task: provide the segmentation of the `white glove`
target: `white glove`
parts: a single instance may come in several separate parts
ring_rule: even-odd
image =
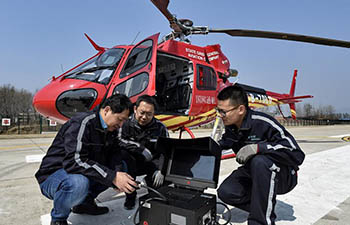
[[[155,171],[152,177],[154,181],[153,184],[154,187],[160,187],[163,183],[164,179],[164,175],[162,174],[160,170],[156,170],[158,171]]]
[[[258,152],[258,145],[256,144],[250,144],[241,148],[236,155],[236,161],[241,164],[244,164]]]
[[[142,151],[142,155],[145,157],[145,161],[147,161],[147,162],[152,160],[153,156],[151,152],[146,148]]]

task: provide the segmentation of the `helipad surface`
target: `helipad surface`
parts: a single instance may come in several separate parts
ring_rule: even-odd
[[[321,225],[344,225],[349,224],[350,218],[350,142],[344,142],[341,138],[345,136],[350,136],[350,126],[320,126],[316,127],[289,127],[288,129],[294,136],[306,154],[306,159],[299,172],[299,184],[293,191],[285,195],[278,196],[276,209],[277,219],[276,224],[281,225],[287,224],[300,225],[312,224]],[[35,180],[34,175],[42,158],[53,139],[39,136],[22,136],[15,139],[4,139],[0,135],[0,224],[9,225],[21,224],[32,225],[47,225],[50,221],[50,212],[52,205],[51,201],[42,196]],[[124,193],[116,193],[113,189],[109,189],[98,197],[98,204],[107,206],[111,209],[107,215],[93,216],[70,214],[69,223],[76,225],[115,225],[120,224],[129,225],[133,224],[133,215],[136,210],[128,211],[123,209]],[[222,160],[219,183],[238,166],[234,159]],[[231,224],[246,224],[247,213],[238,209],[231,207]],[[210,130],[195,130],[195,136],[210,136]],[[147,192],[144,190],[139,190],[140,195]],[[208,190],[212,193],[216,193],[216,190]],[[179,134],[174,133],[174,137]]]

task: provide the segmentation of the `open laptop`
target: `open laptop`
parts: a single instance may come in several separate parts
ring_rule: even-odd
[[[160,137],[157,142],[156,146],[156,150],[164,154],[164,160],[162,168],[162,172],[165,176],[165,181],[172,184],[162,187],[156,190],[162,195],[160,200],[158,193],[151,192],[139,198],[140,208],[139,216],[140,220],[140,224],[149,224],[162,225],[166,224],[177,225],[196,225],[213,224],[216,218],[216,195],[203,192],[208,188],[217,188],[221,158],[221,150],[217,143],[210,137],[191,139],[178,139],[164,138]]]
[[[167,187],[160,189],[165,196],[178,200],[190,201],[198,194],[202,193],[206,188],[217,188],[221,158],[221,150],[217,143],[210,137],[203,137],[205,138],[187,139],[158,138],[156,149],[164,153],[165,159],[162,168],[162,172],[165,176],[166,181],[173,183],[173,186]]]

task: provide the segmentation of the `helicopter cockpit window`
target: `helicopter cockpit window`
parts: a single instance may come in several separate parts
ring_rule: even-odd
[[[206,66],[198,65],[197,66],[197,88],[200,90],[216,90],[217,82],[217,80],[215,72],[212,68]]]
[[[134,76],[126,81],[116,86],[113,92],[113,94],[119,93],[124,94],[129,97],[135,96],[136,95],[142,92],[147,88],[149,81],[149,75],[146,73],[141,73],[140,75]]]
[[[146,40],[134,48],[128,57],[127,62],[126,60],[125,66],[123,70],[120,75],[120,79],[127,76],[147,65],[152,56],[152,49],[153,41],[151,40]]]
[[[91,59],[87,62],[73,70],[67,75],[64,77],[67,78],[85,80],[98,83],[104,84],[108,84],[124,53],[126,49],[118,48],[113,48],[107,50],[103,53]]]

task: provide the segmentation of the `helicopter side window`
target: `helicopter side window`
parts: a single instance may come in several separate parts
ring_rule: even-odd
[[[129,75],[145,66],[148,63],[152,56],[152,49],[153,41],[151,40],[146,40],[132,50],[132,51],[128,57],[127,61],[123,70],[120,75],[120,78],[122,78]]]
[[[217,80],[215,72],[212,68],[205,66],[201,65],[197,65],[197,88],[200,90],[216,90],[217,82]]]
[[[135,96],[136,95],[142,92],[147,88],[149,81],[149,75],[146,73],[141,73],[141,74],[134,76],[131,78],[116,86],[113,92],[113,94],[120,93],[120,94],[124,94],[129,97]]]
[[[98,83],[104,84],[108,84],[124,53],[125,49],[117,48],[113,48],[107,50],[101,54],[91,59],[82,65],[78,67],[65,76],[65,78],[85,80]]]

